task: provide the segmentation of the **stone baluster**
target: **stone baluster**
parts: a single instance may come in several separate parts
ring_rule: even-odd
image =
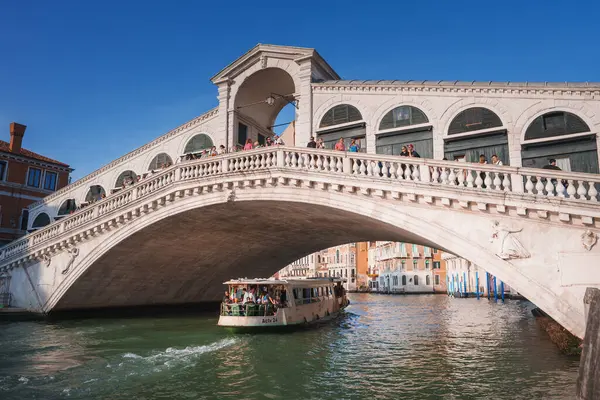
[[[546,195],[549,197],[553,197],[555,196],[554,189],[555,191],[554,184],[552,183],[552,179],[548,179],[547,178],[545,187]]]
[[[574,181],[570,179],[569,181],[568,179],[567,195],[568,193],[569,198],[575,198],[577,191],[575,187]]]
[[[465,169],[465,170],[467,174],[467,187],[472,188],[474,187],[474,182],[473,171],[469,169]]]
[[[502,186],[504,191],[510,191],[511,189],[511,183],[508,177],[510,176],[507,174],[503,174]],[[521,181],[522,183],[522,180]]]
[[[483,188],[484,181],[481,176],[481,173],[479,171],[475,170],[474,169],[475,175],[475,183],[476,187],[480,189]]]
[[[584,184],[584,181],[580,180],[576,181],[578,182],[577,194],[579,199],[587,200],[587,190]]]
[[[536,194],[541,195],[545,194],[544,193],[544,184],[543,184],[541,176],[537,176],[536,179],[537,180],[535,186]]]
[[[329,172],[330,168],[330,166],[329,157],[325,157],[324,155],[323,160],[323,169],[325,172]]]
[[[404,164],[405,168],[403,172],[403,176],[404,180],[410,180],[411,176],[411,168],[412,166],[408,164]]]
[[[448,184],[454,186],[456,185],[457,177],[454,168],[450,168],[448,178],[447,177],[448,182],[445,184]]]
[[[336,157],[337,159],[336,168],[336,172],[341,173],[342,173],[344,169],[343,167],[343,163],[341,157]]]
[[[593,202],[597,202],[598,200],[598,192],[595,186],[596,184],[597,183],[593,181],[589,181],[589,187],[588,194],[590,198],[589,200]]]
[[[373,166],[373,162],[371,161],[366,161],[367,166],[366,171],[366,175],[368,176],[372,176],[374,175]]]
[[[500,191],[502,190],[502,181],[500,178],[500,174],[498,173],[494,173],[493,185],[495,190]]]
[[[486,171],[485,174],[484,183],[487,189],[492,189],[491,184],[492,186],[492,180],[490,176],[490,172],[488,171]]]
[[[318,155],[317,158],[316,167],[318,171],[322,171],[323,165],[323,163],[322,156]]]
[[[396,176],[397,172],[398,164],[394,162],[390,162],[390,165],[388,175],[391,179],[396,179],[397,175]]]
[[[437,183],[439,183],[440,173],[440,169],[439,167],[435,167],[433,168],[432,177],[432,182]]]
[[[449,170],[451,174],[452,173],[452,169],[443,168],[441,171],[441,183],[444,185],[448,185],[449,183]]]
[[[357,160],[357,162],[360,162],[359,172],[360,171],[359,175],[361,175],[361,176],[366,174],[366,167],[365,162],[361,160]]]
[[[358,163],[356,159],[350,158],[352,165],[352,172],[354,175],[358,175],[360,173]]]
[[[284,165],[287,166],[291,166],[291,161],[290,154],[289,152],[285,152]]]
[[[420,174],[419,167],[418,165],[414,165],[412,173],[412,177],[414,181],[419,181],[420,179]]]
[[[382,164],[381,173],[384,178],[388,178],[389,176],[389,164],[391,163],[386,162],[382,162]]]
[[[534,185],[531,179],[531,176],[529,175],[526,176],[526,181],[525,185],[526,193],[531,194],[533,194]]]

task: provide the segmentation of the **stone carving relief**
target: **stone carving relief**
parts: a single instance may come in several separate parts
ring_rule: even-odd
[[[68,273],[75,260],[75,258],[79,255],[79,251],[80,250],[75,247],[68,249],[67,252],[70,256],[70,258],[65,269],[62,270],[62,274],[64,275]]]
[[[50,266],[51,262],[51,256],[47,254],[43,254],[45,255],[42,255],[42,260],[45,266],[48,267]]]
[[[598,239],[598,235],[592,231],[588,229],[581,235],[582,243],[582,244],[586,250],[590,251],[594,246],[597,242]]]
[[[530,258],[530,254],[524,247],[516,236],[516,234],[522,231],[522,228],[518,229],[514,229],[497,221],[493,221],[492,226],[492,236],[489,242],[498,242],[498,250],[496,254],[500,258],[505,260],[512,259]]]
[[[261,69],[265,69],[267,66],[267,57],[263,54],[262,56],[261,54],[260,61]]]

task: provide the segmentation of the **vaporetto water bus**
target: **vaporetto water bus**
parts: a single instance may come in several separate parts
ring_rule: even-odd
[[[307,279],[288,279],[284,280],[270,279],[238,279],[225,282],[228,287],[221,305],[221,311],[218,325],[226,327],[246,328],[300,325],[307,325],[334,318],[349,304],[343,284],[343,278],[309,278]]]

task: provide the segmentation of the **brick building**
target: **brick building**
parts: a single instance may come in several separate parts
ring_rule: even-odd
[[[55,191],[67,185],[69,180],[69,175],[72,170],[68,165],[23,148],[22,144],[26,126],[12,122],[10,126],[10,142],[0,140],[0,245],[5,244],[25,234],[30,216],[35,219],[33,227],[38,228],[50,223],[49,215],[43,214],[29,216],[28,206]]]

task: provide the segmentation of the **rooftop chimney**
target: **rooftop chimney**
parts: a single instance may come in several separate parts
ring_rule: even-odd
[[[21,148],[22,144],[23,137],[27,126],[14,122],[10,123],[10,124],[10,143],[9,150],[12,152],[19,153]]]

